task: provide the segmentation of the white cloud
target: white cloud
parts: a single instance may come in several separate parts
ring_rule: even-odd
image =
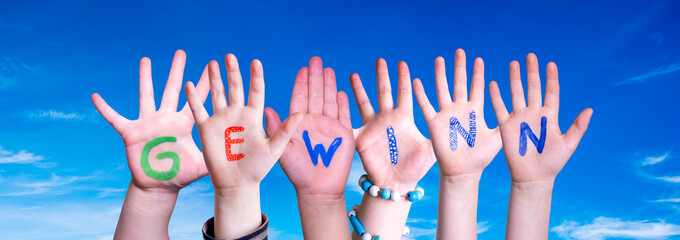
[[[44,110],[42,111],[33,111],[28,114],[27,118],[34,120],[55,120],[72,121],[76,121],[83,120],[86,116],[83,114],[72,112],[69,113],[61,111],[55,110]]]
[[[39,70],[35,67],[29,64],[18,60],[9,58],[0,59],[0,89],[8,88],[13,86],[21,79],[27,75],[32,74]]]
[[[672,236],[676,236],[680,235],[680,225],[673,224],[662,221],[657,222],[647,221],[627,221],[617,218],[597,217],[590,223],[581,223],[573,221],[566,221],[557,226],[550,229],[560,237],[564,239],[585,240],[603,240],[609,238],[653,239],[667,239]]]
[[[655,179],[667,182],[674,183],[680,183],[680,176],[657,176],[659,177],[654,177]]]
[[[643,74],[624,80],[614,83],[614,85],[621,85],[633,83],[642,82],[651,78],[661,75],[675,72],[680,70],[680,64],[676,63],[674,63],[669,65],[663,66],[660,67]]]
[[[79,181],[90,179],[95,176],[77,176],[61,177],[52,172],[50,179],[45,181],[35,181],[27,183],[15,183],[13,184],[19,187],[20,191],[0,193],[0,196],[12,196],[17,197],[17,196],[40,195],[46,194],[53,195],[62,195],[67,193],[73,189],[64,187],[70,185]]]
[[[19,152],[15,153],[8,150],[4,150],[0,145],[0,164],[6,164],[10,163],[23,164],[34,163],[45,159],[45,157],[43,156],[28,152],[24,150],[20,150]]]
[[[359,194],[359,196],[363,195],[365,193],[364,192],[358,184],[358,181],[361,176],[366,173],[363,167],[363,165],[357,153],[355,152],[351,168],[348,179],[346,185],[346,191],[354,192]]]
[[[680,198],[670,198],[668,199],[662,199],[651,201],[649,202],[658,203],[680,203]]]
[[[490,225],[488,221],[483,221],[485,222],[478,222],[477,225],[477,234],[479,234],[483,233],[487,231],[491,228],[491,223]]]
[[[642,165],[653,165],[661,162],[669,158],[671,153],[672,152],[668,151],[662,155],[658,156],[648,156],[643,160]]]
[[[104,189],[100,189],[98,195],[97,193],[97,198],[103,198],[113,196],[117,196],[124,192],[126,192],[127,188],[102,188]]]

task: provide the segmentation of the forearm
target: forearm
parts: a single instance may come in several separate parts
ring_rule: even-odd
[[[226,189],[215,189],[215,237],[219,239],[233,239],[241,237],[254,231],[262,225],[262,218],[260,206],[260,202],[259,183],[251,186],[230,188]]]
[[[347,210],[344,195],[310,195],[298,193],[298,205],[301,221],[303,231],[304,239],[341,239],[345,240],[350,239],[350,230],[347,218]]]
[[[156,189],[143,190],[131,182],[127,192],[116,229],[114,239],[169,239],[168,230],[168,224],[178,196],[178,192]]]
[[[383,239],[400,239],[407,220],[412,202],[402,199],[397,202],[379,197],[374,197],[366,192],[363,197],[362,201],[357,214],[357,217],[367,233],[369,233],[373,236],[379,235]],[[398,191],[405,193],[416,187],[414,186],[410,186],[403,189],[399,189]],[[361,239],[356,233],[352,233],[353,239]]]
[[[548,239],[550,210],[551,206],[551,198],[554,180],[542,181],[518,183],[512,182],[508,212],[506,235],[506,239],[520,239],[525,240],[542,239]]]
[[[478,200],[478,189],[481,176],[481,173],[467,174],[456,176],[447,176],[441,175],[440,180],[439,201],[437,231],[437,239],[477,239],[476,221]]]

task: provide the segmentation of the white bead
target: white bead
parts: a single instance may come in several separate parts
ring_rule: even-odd
[[[402,235],[404,236],[408,236],[410,233],[410,228],[406,226],[405,226],[403,230],[403,234]]]
[[[374,185],[369,188],[369,194],[374,197],[377,197],[380,190],[380,188],[378,186]]]
[[[371,240],[372,238],[371,234],[368,233],[364,233],[361,237],[362,240]]]
[[[420,187],[418,187],[414,190],[416,191],[420,191],[422,193],[420,194],[424,196],[424,189]]]
[[[348,215],[349,217],[353,217],[356,216],[356,211],[353,209],[349,211]]]
[[[392,201],[397,202],[400,200],[401,200],[401,194],[397,191],[396,190],[392,192],[391,199]]]
[[[360,187],[361,186],[363,182],[368,180],[366,176],[362,175],[359,180],[358,182]]]

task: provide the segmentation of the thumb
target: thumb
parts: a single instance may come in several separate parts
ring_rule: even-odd
[[[269,143],[271,151],[273,156],[277,159],[281,156],[292,136],[296,131],[299,125],[303,118],[303,113],[295,113],[283,122],[277,130],[271,135]]]
[[[568,149],[573,153],[578,145],[588,126],[592,115],[594,110],[588,108],[581,112],[572,125],[568,130],[565,135],[565,141]]]
[[[274,134],[281,124],[281,121],[277,113],[271,108],[267,107],[264,112],[265,116],[265,130],[268,137],[270,137]]]

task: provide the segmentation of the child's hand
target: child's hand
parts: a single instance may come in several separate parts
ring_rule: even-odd
[[[216,190],[221,189],[258,185],[274,165],[282,153],[303,116],[295,114],[268,138],[262,127],[262,120],[264,105],[264,82],[262,65],[259,60],[253,60],[251,64],[251,81],[248,105],[245,105],[242,79],[235,55],[229,54],[226,58],[229,98],[228,106],[218,64],[215,60],[209,63],[209,75],[214,115],[210,117],[203,105],[199,95],[191,82],[187,82],[186,87],[187,97],[197,123],[206,163],[211,174],[211,179]]]
[[[550,62],[547,67],[545,105],[543,106],[541,98],[541,83],[538,64],[536,56],[532,53],[527,56],[528,107],[525,101],[518,61],[513,61],[510,65],[510,80],[513,109],[512,113],[508,114],[502,99],[496,82],[490,82],[490,93],[492,102],[500,127],[504,151],[513,181],[517,183],[546,181],[552,182],[574,152],[588,125],[593,112],[589,108],[582,111],[568,131],[563,135],[558,125],[559,93],[558,72],[555,63]]]
[[[386,239],[398,239],[403,231],[411,205],[410,201],[400,198],[409,192],[414,190],[418,182],[427,172],[434,163],[435,159],[430,140],[424,137],[417,128],[414,122],[412,97],[411,80],[408,68],[405,62],[398,62],[398,86],[397,107],[394,108],[387,65],[384,59],[377,59],[376,64],[379,114],[375,114],[358,74],[351,74],[350,80],[364,125],[360,128],[354,130],[357,144],[357,149],[370,181],[381,189],[386,189],[390,191],[392,196],[399,196],[400,201],[396,202],[372,196],[368,193],[365,193],[357,215],[358,220],[362,223],[367,233]],[[353,239],[359,239],[358,234],[353,234]]]
[[[337,91],[334,71],[330,68],[323,69],[320,57],[313,57],[310,61],[309,68],[302,68],[297,75],[291,99],[290,114],[302,113],[304,117],[299,127],[289,129],[295,132],[280,160],[281,167],[295,187],[299,197],[303,195],[325,196],[334,199],[343,199],[344,191],[354,153],[354,138],[352,134],[348,100],[346,93]],[[273,109],[266,109],[267,131],[270,134],[280,128],[280,122],[279,117]]]
[[[470,98],[468,102],[467,87],[466,62],[465,53],[462,49],[458,49],[455,56],[454,97],[452,103],[446,78],[444,58],[440,57],[435,60],[435,75],[439,107],[438,113],[434,110],[427,97],[421,82],[418,78],[414,82],[415,94],[428,126],[432,140],[435,154],[443,177],[448,177],[468,174],[479,175],[501,149],[502,145],[499,128],[489,129],[485,123],[484,114],[484,63],[480,57],[475,60],[470,92]]]
[[[92,95],[92,101],[97,109],[122,137],[125,145],[129,168],[132,174],[132,183],[142,189],[161,189],[176,192],[180,189],[203,177],[208,173],[201,153],[194,142],[191,134],[194,123],[189,107],[185,105],[181,111],[177,112],[178,99],[183,77],[186,55],[182,50],[178,50],[175,54],[161,104],[160,109],[156,111],[151,75],[151,61],[147,58],[142,58],[140,65],[140,114],[139,119],[131,121],[118,114],[96,93]],[[198,84],[197,97],[199,102],[204,101],[208,93],[208,72],[204,71]]]
[[[357,149],[365,169],[372,183],[380,187],[398,191],[403,194],[413,190],[418,182],[428,171],[435,161],[430,141],[421,134],[414,123],[411,84],[408,67],[405,62],[398,62],[398,90],[397,107],[394,109],[387,66],[384,59],[377,59],[376,64],[379,114],[375,114],[357,73],[350,76],[351,83],[364,125],[355,131]]]
[[[186,84],[187,97],[199,130],[204,156],[215,190],[215,237],[222,239],[234,239],[244,236],[260,227],[262,223],[259,196],[259,184],[275,163],[285,148],[291,136],[302,118],[299,114],[291,117],[268,139],[261,125],[264,106],[264,81],[262,64],[257,59],[251,62],[251,81],[248,105],[245,105],[242,79],[237,60],[234,55],[228,54],[225,59],[227,72],[229,99],[228,105],[218,63],[214,61],[210,62],[208,68],[214,116],[209,116],[192,82]]]

